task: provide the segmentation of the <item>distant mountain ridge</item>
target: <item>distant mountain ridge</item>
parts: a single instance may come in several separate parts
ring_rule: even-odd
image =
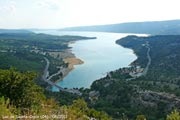
[[[88,26],[76,27],[72,27],[61,29],[59,30],[68,31],[85,31],[102,32],[106,32],[123,33],[134,33],[145,34],[162,35],[179,35],[180,33],[180,20],[169,20],[165,21],[158,21],[140,22],[131,22],[116,24],[102,25]]]
[[[0,29],[0,33],[34,33],[30,31],[29,30],[21,29],[20,29]]]

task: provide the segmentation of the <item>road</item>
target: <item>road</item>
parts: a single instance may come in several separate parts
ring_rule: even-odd
[[[147,64],[142,73],[139,73],[135,75],[135,77],[127,79],[129,82],[129,80],[133,80],[139,77],[144,76],[146,75],[149,69],[149,67],[151,64],[152,59],[151,58],[150,53],[151,49],[150,48],[149,43],[147,40],[145,46],[147,49],[147,58],[148,60]]]
[[[49,76],[49,71],[48,70],[50,62],[49,61],[45,56],[44,58],[46,62],[46,65],[44,70],[44,74],[42,75],[42,79],[49,84],[49,85],[54,86],[60,90],[61,91],[63,91],[71,93],[76,94],[81,96],[82,94],[79,90],[71,89],[65,89],[61,87],[55,83],[51,81],[51,78],[59,74],[60,72],[61,74],[61,69],[56,73],[52,74],[54,75]]]
[[[149,42],[147,40],[145,46],[147,49],[147,56],[148,62],[144,70],[142,75],[144,75],[144,77],[147,73],[149,69],[150,64],[151,66],[151,60],[152,62],[151,58],[150,53],[151,48],[150,50]]]
[[[49,71],[48,70],[50,62],[49,61],[45,56],[44,58],[46,62],[46,66],[44,70],[44,73],[42,77],[44,78],[42,79],[45,79],[49,77]]]

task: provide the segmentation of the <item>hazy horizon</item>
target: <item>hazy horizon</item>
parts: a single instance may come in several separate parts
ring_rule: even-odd
[[[179,0],[169,0],[165,1],[161,0],[150,0],[152,1],[140,0],[133,1],[129,0],[124,1],[122,0],[105,0],[107,1],[99,0],[58,0],[30,0],[26,1],[18,0],[0,0],[0,6],[1,4],[0,13],[0,28],[5,29],[54,29],[70,27],[81,26],[101,25],[110,24],[122,23],[127,22],[140,22],[147,21],[176,20],[180,19],[180,15],[176,12],[180,11],[179,4]]]

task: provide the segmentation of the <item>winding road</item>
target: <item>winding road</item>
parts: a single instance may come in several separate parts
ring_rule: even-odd
[[[149,69],[150,64],[151,66],[151,60],[152,62],[150,55],[150,49],[151,51],[149,44],[149,42],[147,40],[145,46],[147,49],[147,56],[148,62],[142,74],[143,75],[145,76],[147,73]]]
[[[49,71],[48,70],[50,62],[49,61],[45,56],[44,58],[46,62],[46,66],[44,70],[44,74],[42,75],[43,79],[45,79],[49,77]]]
[[[49,71],[48,70],[50,62],[49,61],[45,56],[44,58],[46,62],[46,65],[44,70],[44,74],[42,75],[42,79],[46,82],[52,86],[54,86],[60,90],[61,91],[63,91],[71,93],[76,94],[81,96],[82,94],[79,90],[71,89],[65,89],[61,87],[55,83],[51,81],[51,78],[61,73],[61,69],[56,73],[55,73],[50,76],[49,75]]]
[[[129,80],[133,80],[139,77],[144,76],[146,75],[149,69],[149,67],[151,64],[152,58],[151,60],[150,51],[151,51],[150,46],[148,41],[147,40],[144,46],[147,48],[147,57],[148,61],[146,66],[143,71],[144,72],[139,73],[135,75],[133,75],[133,78],[126,79],[129,81]],[[131,74],[131,76],[132,76],[132,75]]]

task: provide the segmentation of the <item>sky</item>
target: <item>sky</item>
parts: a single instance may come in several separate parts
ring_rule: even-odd
[[[178,0],[0,0],[0,28],[4,28],[9,29],[13,28],[17,29],[32,28],[61,28],[77,26],[97,25],[110,24],[127,22],[146,21],[156,21],[165,20],[180,19],[180,15],[179,13],[180,9],[179,5],[180,1]]]

